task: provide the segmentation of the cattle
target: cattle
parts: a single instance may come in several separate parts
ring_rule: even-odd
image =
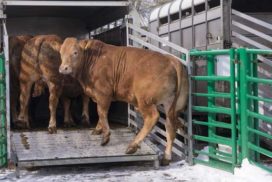
[[[33,37],[27,35],[23,35],[21,36],[10,36],[9,39],[9,48],[10,68],[10,99],[11,115],[12,121],[18,120],[17,119],[17,105],[19,98],[20,89],[19,86],[19,77],[20,67],[21,53],[24,46],[27,41]],[[38,84],[36,87],[38,88]]]
[[[131,154],[136,152],[140,144],[152,129],[156,123],[159,117],[157,106],[163,103],[166,114],[166,124],[165,122],[167,143],[162,164],[167,165],[170,161],[173,142],[175,138],[177,128],[179,125],[177,118],[180,112],[186,108],[188,95],[188,77],[186,69],[177,59],[169,55],[164,55],[153,51],[130,47],[115,46],[104,43],[98,40],[78,40],[75,38],[71,37],[65,39],[61,47],[60,51],[62,63],[59,69],[60,73],[71,75],[79,81],[83,88],[86,95],[92,98],[93,101],[97,103],[97,108],[99,120],[93,134],[102,134],[102,140],[101,145],[106,145],[110,139],[110,132],[107,115],[111,102],[116,100],[120,101],[124,101],[135,106],[143,116],[144,120],[144,126],[127,148],[126,153]]]
[[[56,110],[58,103],[60,97],[62,96],[64,104],[64,108],[65,114],[64,121],[65,125],[72,125],[73,123],[69,112],[70,102],[69,98],[78,96],[84,93],[79,83],[74,79],[69,76],[65,76],[59,73],[58,69],[61,63],[59,50],[62,43],[61,38],[55,35],[39,35],[41,36],[36,36],[29,40],[25,45],[22,51],[21,62],[21,68],[19,76],[20,88],[20,112],[16,124],[17,127],[25,128],[29,128],[28,108],[29,98],[30,98],[32,85],[35,83],[34,89],[33,96],[37,96],[41,94],[45,86],[47,86],[50,94],[49,98],[49,102],[50,118],[48,129],[49,133],[56,133]],[[83,111],[82,116],[84,124],[88,124],[89,118],[88,109],[89,99],[86,95],[83,98]]]

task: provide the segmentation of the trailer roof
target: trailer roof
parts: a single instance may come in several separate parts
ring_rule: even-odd
[[[63,1],[49,1],[31,0],[27,1],[19,0],[16,1],[12,0],[4,0],[3,3],[5,7],[5,11],[4,12],[7,16],[7,18],[24,17],[59,17],[76,18],[80,19],[86,23],[88,29],[91,30],[121,18],[128,14],[128,7],[129,5],[128,0],[110,1],[105,0],[87,1],[73,1],[69,0]]]

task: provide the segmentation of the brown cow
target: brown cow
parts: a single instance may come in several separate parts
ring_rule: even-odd
[[[157,109],[157,105],[164,104],[167,119],[165,124],[166,130],[167,144],[164,157],[163,164],[168,164],[171,159],[172,146],[174,141],[177,127],[177,119],[178,113],[184,110],[187,102],[188,92],[188,78],[186,70],[177,59],[171,56],[163,55],[157,52],[129,47],[120,47],[109,45],[97,40],[85,40],[79,41],[74,38],[67,38],[62,45],[60,50],[62,62],[59,71],[64,74],[70,74],[80,82],[86,94],[92,98],[97,103],[97,107],[99,118],[98,124],[95,130],[96,135],[102,132],[103,136],[101,145],[105,145],[109,142],[110,132],[107,116],[111,101],[116,100],[125,101],[137,107],[144,119],[144,126],[127,148],[126,153],[129,154],[136,152],[140,144],[147,135],[152,129],[156,123],[159,117],[159,113]]]
[[[73,94],[81,94],[82,90],[78,82],[74,81],[66,85],[65,77],[58,72],[59,67],[61,63],[59,51],[62,41],[58,36],[54,35],[44,35],[42,36],[36,36],[27,42],[24,47],[22,53],[21,66],[20,77],[19,75],[21,93],[20,96],[20,112],[16,125],[20,127],[29,127],[28,110],[28,104],[32,85],[36,82],[45,82],[48,86],[50,95],[49,100],[50,118],[48,130],[49,130],[49,133],[56,133],[56,108],[58,103],[59,97],[67,91]],[[88,104],[89,98],[84,96],[84,107],[83,118],[86,119],[82,121],[88,122],[89,118],[88,111]],[[65,118],[65,124],[70,126],[70,118],[69,116]],[[66,117],[69,112],[66,108],[69,108],[69,103],[65,105]],[[41,90],[37,89],[38,94],[34,92],[34,95],[38,95]],[[67,81],[70,82],[72,78]],[[69,91],[73,89],[73,92]]]
[[[27,41],[33,37],[29,36],[12,36],[10,37],[9,38],[9,48],[10,68],[10,89],[11,109],[11,113],[12,121],[18,120],[17,119],[17,104],[19,97],[20,92],[19,83],[20,62],[21,58],[21,53],[24,46]]]

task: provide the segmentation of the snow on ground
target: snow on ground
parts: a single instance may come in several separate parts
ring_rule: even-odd
[[[136,165],[117,165],[119,164],[109,165],[105,164],[103,165],[59,167],[43,168],[32,171],[21,170],[21,179],[16,179],[14,172],[14,170],[0,170],[0,181],[10,182],[14,181],[23,182],[55,182],[53,181],[62,182],[85,182],[89,181],[96,182],[117,182],[121,181],[128,182],[162,182],[166,181],[191,182],[257,182],[272,182],[272,174],[269,173],[257,167],[250,164],[245,159],[241,169],[236,169],[234,175],[230,173],[201,165],[188,166],[184,161],[173,163],[167,167],[162,167],[158,170],[154,170],[150,164],[139,163]]]

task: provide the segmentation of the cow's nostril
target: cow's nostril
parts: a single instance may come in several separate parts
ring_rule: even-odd
[[[65,71],[69,70],[68,69],[68,67],[65,67]]]

